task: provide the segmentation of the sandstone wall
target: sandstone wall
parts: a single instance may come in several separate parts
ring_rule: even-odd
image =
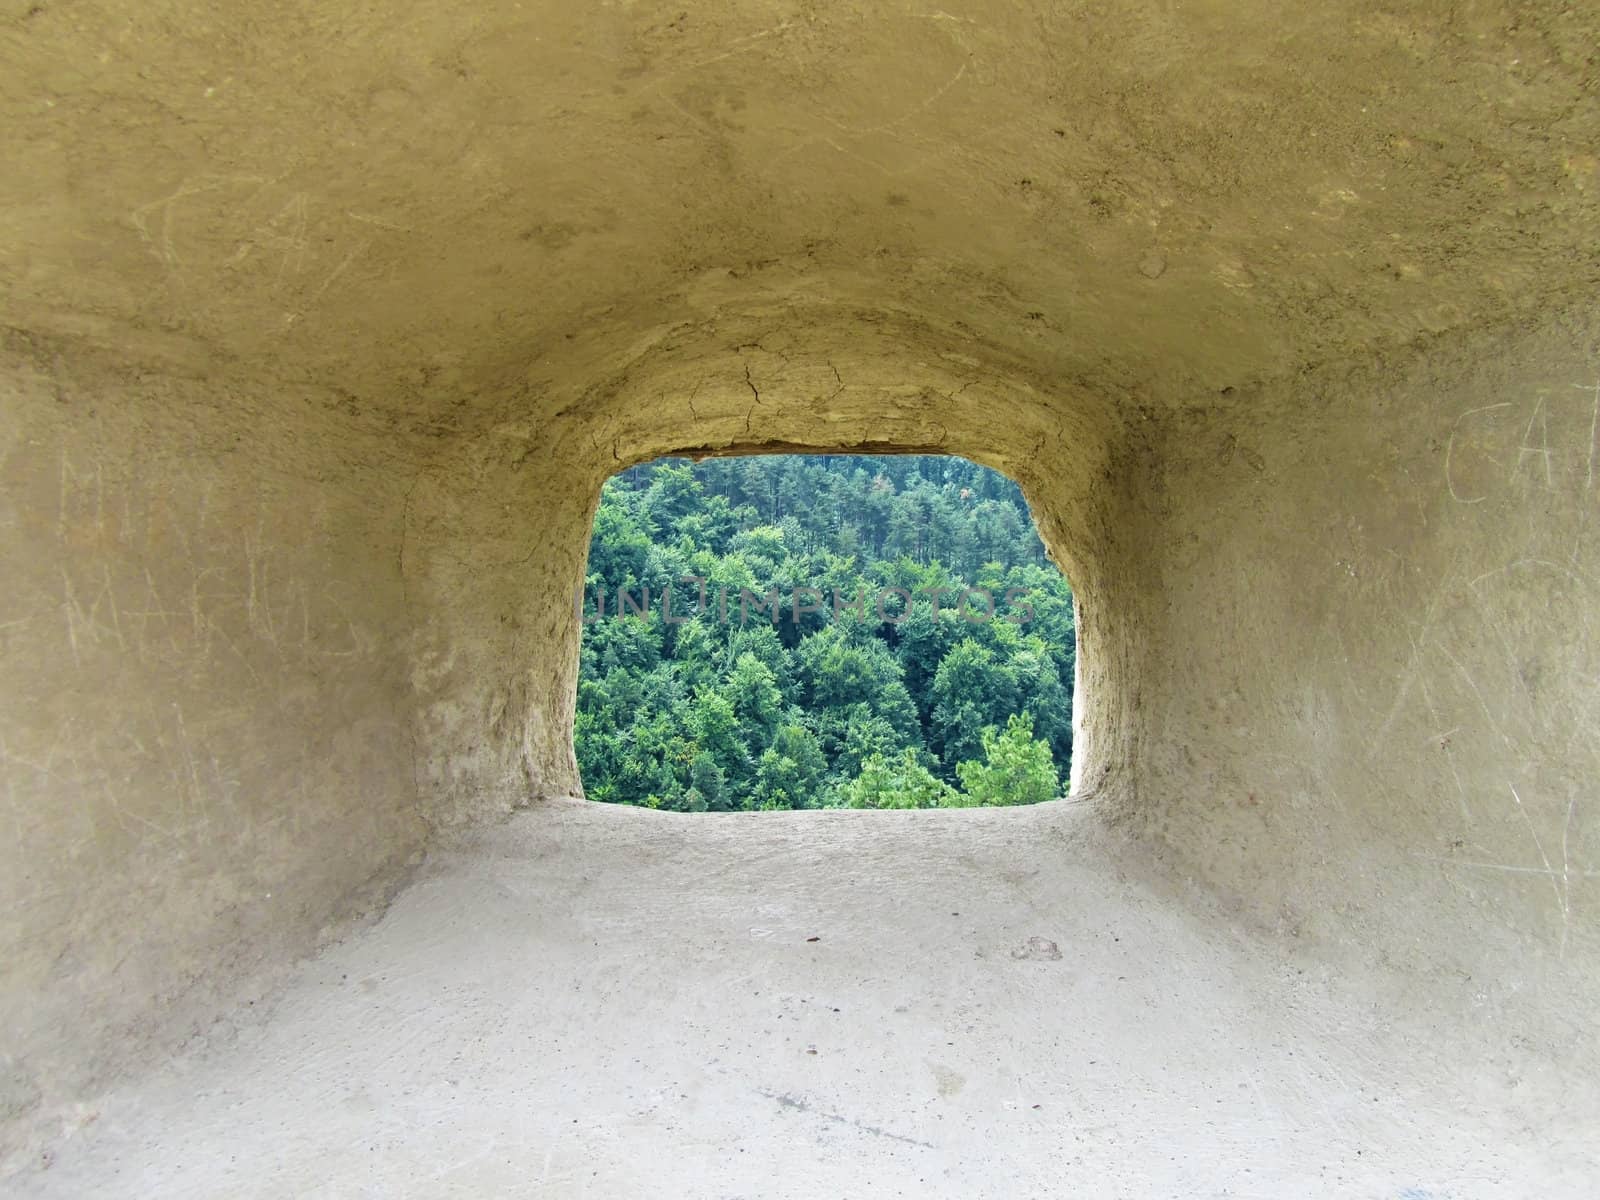
[[[382,898],[422,846],[412,767],[412,730],[402,658],[405,606],[399,569],[402,478],[383,442],[329,412],[322,398],[112,367],[92,355],[11,338],[0,360],[0,553],[6,569],[0,612],[0,738],[7,834],[0,841],[0,1027],[5,1030],[0,1116],[76,1121],[73,1105],[124,1068],[207,1024],[264,967],[284,963]]]
[[[1600,346],[1591,320],[1554,319],[1532,329],[1442,338],[1413,358],[1313,373],[1177,419],[1151,458],[1149,490],[1130,529],[1152,586],[1142,607],[1144,688],[1133,757],[1137,800],[1127,814],[1173,863],[1232,898],[1249,921],[1397,971],[1414,1009],[1436,1008],[1582,1058],[1596,1051],[1586,1014],[1600,947],[1600,816],[1595,809],[1600,768],[1600,475]]]

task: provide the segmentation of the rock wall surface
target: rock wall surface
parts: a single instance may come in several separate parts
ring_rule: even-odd
[[[1139,839],[1162,886],[1220,895],[1243,926],[1386,972],[1391,1002],[1502,1030],[1530,1051],[1589,1062],[1596,961],[1596,440],[1600,13],[1579,5],[1494,3],[1409,9],[1345,0],[1293,14],[1263,0],[1158,5],[995,2],[611,4],[287,1],[236,12],[188,0],[0,2],[0,329],[0,537],[7,584],[0,613],[0,757],[6,801],[2,1115],[11,1128],[51,1121],[384,895],[428,842],[579,789],[571,744],[578,583],[596,490],[609,472],[660,453],[862,448],[962,452],[1016,477],[1082,604],[1075,801]]]
[[[86,1093],[206,1024],[247,986],[383,900],[423,846],[410,751],[413,731],[402,659],[405,603],[398,567],[400,496],[376,445],[311,399],[275,393],[269,406],[226,382],[145,374],[9,338],[0,370],[0,556],[6,565],[1,638],[0,741],[8,831],[0,850],[4,1116],[70,1126]]]

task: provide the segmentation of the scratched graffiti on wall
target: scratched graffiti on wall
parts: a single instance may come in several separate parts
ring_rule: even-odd
[[[1450,870],[1481,880],[1463,885],[1476,890],[1491,876],[1544,894],[1557,954],[1565,955],[1578,919],[1587,917],[1600,870],[1595,864],[1592,719],[1600,709],[1600,642],[1597,638],[1595,508],[1600,429],[1600,379],[1535,386],[1525,396],[1469,407],[1456,415],[1444,433],[1441,471],[1448,501],[1480,536],[1458,544],[1441,575],[1402,569],[1398,593],[1415,586],[1414,596],[1397,595],[1392,614],[1410,646],[1377,738],[1385,753],[1402,750],[1435,764],[1441,788],[1456,809],[1455,831],[1433,857]],[[1420,712],[1428,729],[1418,745],[1396,745],[1396,735]],[[1508,549],[1499,559],[1485,560],[1484,544]]]

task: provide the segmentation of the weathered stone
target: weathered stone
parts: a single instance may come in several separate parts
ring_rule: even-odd
[[[11,4],[0,18],[6,169],[0,173],[0,538],[7,584],[0,611],[0,761],[10,826],[1,855],[6,1146],[31,1145],[109,1081],[139,1068],[391,893],[428,843],[579,788],[571,741],[578,621],[572,605],[599,485],[610,472],[660,454],[822,449],[961,453],[1017,478],[1081,605],[1074,801],[1131,836],[1175,905],[1190,885],[1217,897],[1252,936],[1298,939],[1324,962],[1385,969],[1385,1005],[1438,1008],[1442,1029],[1499,1027],[1529,1061],[1596,1066],[1590,1021],[1600,956],[1597,460],[1600,111],[1592,103],[1600,11],[1502,4],[1402,14],[1341,2],[1295,12],[1257,1],[1121,8],[957,3],[932,12],[795,6],[298,4],[261,13],[166,0],[138,6]]]

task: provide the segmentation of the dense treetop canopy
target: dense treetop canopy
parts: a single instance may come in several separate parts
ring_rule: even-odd
[[[1064,579],[1048,561],[1016,484],[965,459],[935,457],[792,456],[650,462],[607,481],[595,519],[581,609],[585,620],[575,734],[580,769],[590,798],[687,811],[852,806],[882,808],[1028,803],[1058,796],[1071,750],[1071,695],[1075,650],[1072,596]]]

